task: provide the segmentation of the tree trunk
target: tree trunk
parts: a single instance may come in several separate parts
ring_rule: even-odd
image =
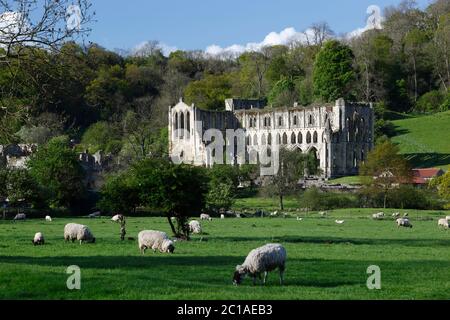
[[[171,215],[169,214],[168,213],[167,217],[169,224],[174,235],[174,236],[178,237],[179,236],[176,231],[171,219]]]
[[[283,199],[283,195],[280,194],[279,199],[280,210],[284,210]]]
[[[417,100],[418,91],[417,76],[416,61],[415,57],[413,57],[413,61],[414,75],[414,101],[417,102]]]
[[[384,209],[386,209],[387,195],[387,191],[385,191],[384,196],[384,207],[383,205]]]

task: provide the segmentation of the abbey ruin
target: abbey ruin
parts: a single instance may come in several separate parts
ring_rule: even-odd
[[[358,174],[358,165],[365,160],[374,143],[374,111],[371,104],[357,103],[350,103],[340,99],[333,104],[320,104],[303,107],[296,104],[292,107],[275,109],[266,106],[263,101],[252,100],[227,99],[225,103],[226,111],[206,111],[194,106],[187,105],[182,100],[176,105],[169,108],[169,152],[172,159],[179,158],[182,162],[200,166],[212,166],[215,150],[209,147],[211,140],[206,132],[211,129],[219,130],[226,137],[226,130],[241,130],[245,136],[245,145],[246,161],[252,160],[252,155],[257,155],[269,145],[277,144],[283,147],[305,153],[314,153],[323,178],[328,178]],[[240,164],[246,162],[239,161],[235,152],[233,164]]]

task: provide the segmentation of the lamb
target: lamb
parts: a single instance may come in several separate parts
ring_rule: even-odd
[[[278,268],[280,275],[280,283],[282,286],[286,260],[286,250],[281,244],[268,244],[253,250],[249,253],[242,265],[237,265],[235,271],[233,279],[234,285],[240,285],[247,274],[253,277],[253,284],[256,284],[256,276],[261,280],[261,273],[264,273],[263,284],[266,283],[268,272],[272,271]]]
[[[439,219],[438,222],[438,226],[441,227],[441,226],[445,228],[443,229],[449,229],[449,220],[445,219]]]
[[[378,212],[380,213],[376,213],[372,215],[372,218],[376,220],[380,220],[383,219],[384,215],[384,213],[382,212]]]
[[[52,222],[52,218],[51,217],[47,215],[45,218],[46,221],[51,222]]]
[[[223,219],[225,219],[225,215],[223,214],[221,214],[220,218]]]
[[[408,213],[404,213],[403,217],[406,218],[410,215]]]
[[[335,220],[335,223],[338,224],[344,224],[345,220]]]
[[[41,232],[37,232],[39,233],[36,233],[33,240],[32,239],[32,243],[36,246],[37,245],[44,245],[44,243],[45,243],[43,234]]]
[[[413,228],[412,224],[410,223],[409,219],[405,218],[400,218],[396,220],[397,226],[398,228],[401,227]]]
[[[326,217],[327,216],[327,212],[319,212],[318,214],[322,217]]]
[[[18,213],[20,214],[17,214],[14,218],[15,221],[20,220],[26,220],[26,214],[22,213]]]
[[[142,254],[145,254],[146,249],[152,249],[155,253],[157,249],[162,253],[173,253],[175,249],[174,242],[170,240],[168,236],[165,232],[149,230],[143,230],[138,235],[139,248]]]
[[[64,231],[64,237],[65,241],[69,241],[70,239],[73,243],[75,240],[80,241],[80,245],[81,245],[83,241],[88,242],[95,243],[95,238],[90,230],[87,226],[79,224],[71,223],[70,223],[65,226]]]
[[[196,234],[200,234],[202,233],[202,229],[200,223],[196,220],[194,220],[189,222],[189,229],[191,233]]]
[[[210,215],[206,214],[201,214],[200,217],[201,220],[207,220],[212,221],[212,217],[211,219]]]

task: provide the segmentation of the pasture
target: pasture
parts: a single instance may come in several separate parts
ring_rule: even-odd
[[[437,228],[437,218],[448,213],[408,210],[414,229],[398,229],[390,216],[381,221],[370,220],[369,215],[380,210],[374,209],[347,209],[330,211],[326,218],[320,218],[317,213],[299,214],[304,220],[299,221],[295,218],[249,218],[202,221],[205,234],[194,236],[191,242],[177,242],[174,255],[149,252],[144,256],[139,253],[136,234],[145,228],[170,232],[166,218],[128,218],[127,223],[127,236],[136,238],[122,242],[119,238],[119,225],[108,219],[56,218],[52,223],[41,220],[29,220],[21,222],[0,221],[0,299],[450,299],[450,231]],[[285,286],[279,287],[277,272],[270,273],[266,287],[254,286],[249,278],[239,287],[233,286],[231,280],[235,265],[242,263],[250,250],[269,242],[278,242],[286,247],[288,255]],[[63,228],[67,222],[83,223],[90,227],[97,239],[95,244],[64,243]],[[66,267],[77,264],[81,269],[81,290],[69,291],[66,287]],[[378,265],[381,269],[382,290],[367,290],[366,283],[368,275],[366,271],[369,265]],[[47,245],[34,247],[31,242],[34,232],[43,231]],[[345,224],[337,225],[334,219],[345,219]],[[396,210],[384,210],[390,214]]]

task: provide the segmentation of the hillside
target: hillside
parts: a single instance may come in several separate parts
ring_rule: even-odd
[[[396,131],[396,135],[391,139],[396,143],[398,143],[402,154],[406,155],[407,159],[411,161],[412,165],[419,168],[434,167],[440,167],[446,170],[450,169],[450,111],[439,113],[433,115],[407,118],[393,121]]]

